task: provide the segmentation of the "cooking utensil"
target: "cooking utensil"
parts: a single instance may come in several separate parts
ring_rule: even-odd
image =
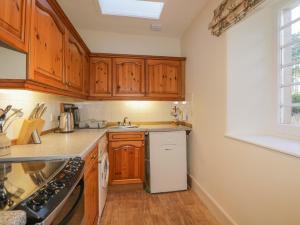
[[[35,107],[31,113],[29,117],[29,119],[33,119],[39,107],[39,102]]]
[[[5,119],[3,126],[5,126],[8,122],[9,120],[15,116],[22,117],[23,115],[22,109],[12,109],[13,113]]]
[[[9,112],[12,107],[12,105],[8,105],[4,110],[2,109],[1,109],[0,124],[0,133],[4,132],[3,131],[3,128],[5,121],[4,122],[7,113]]]
[[[5,120],[3,124],[3,128],[2,126],[4,132],[8,131],[7,130],[13,122],[21,118],[22,116],[23,118],[24,112],[23,114],[22,109],[13,109],[11,110],[15,112],[13,113],[8,117]]]
[[[37,118],[42,118],[42,117],[46,111],[47,109],[47,108],[45,105],[42,110],[38,113]]]
[[[4,110],[2,109],[0,109],[0,117],[4,115]]]
[[[4,120],[6,115],[10,110],[12,107],[12,105],[8,105],[4,110],[2,109],[1,108],[0,115],[0,119]]]
[[[5,114],[7,114],[10,110],[12,107],[12,105],[9,105],[5,108],[4,113]]]
[[[45,106],[44,102],[42,105],[41,103],[37,110],[34,116],[35,119],[39,118],[39,116],[43,110]]]

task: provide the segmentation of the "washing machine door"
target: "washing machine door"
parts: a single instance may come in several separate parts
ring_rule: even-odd
[[[101,174],[101,182],[102,188],[106,188],[108,186],[109,176],[109,160],[108,153],[106,152],[104,152],[103,156],[102,156],[100,172]]]

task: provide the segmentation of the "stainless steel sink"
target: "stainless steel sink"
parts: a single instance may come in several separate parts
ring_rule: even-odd
[[[134,128],[138,128],[138,125],[120,125],[118,126],[113,126],[112,128],[126,129]]]

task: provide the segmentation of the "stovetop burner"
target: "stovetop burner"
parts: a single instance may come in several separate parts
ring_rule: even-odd
[[[0,211],[5,210],[11,210],[18,204],[28,197],[33,193],[39,189],[65,165],[67,161],[61,160],[56,161],[38,161],[26,162],[4,163],[0,163]]]
[[[12,200],[10,195],[6,189],[4,185],[4,180],[1,180],[0,183],[0,210],[1,210],[7,207],[7,206],[10,207],[13,205],[14,201]]]

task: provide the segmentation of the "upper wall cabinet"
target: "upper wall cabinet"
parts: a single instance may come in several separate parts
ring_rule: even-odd
[[[47,1],[48,0],[34,0],[33,2],[31,20],[31,35],[29,61],[29,79],[35,81],[54,87],[62,89],[65,89],[64,68],[64,59],[65,55],[64,52],[66,48],[65,44],[66,36],[65,27]]]
[[[76,92],[81,93],[84,91],[84,53],[80,45],[77,41],[72,35],[72,34],[68,33],[67,43],[66,60],[66,84],[69,90]]]
[[[159,59],[153,60],[147,60],[146,64],[147,78],[148,76],[147,96],[151,97],[168,98],[184,98],[184,66],[182,61],[169,60]]]
[[[84,92],[83,92],[87,97],[90,93],[90,59],[88,55],[86,54],[84,57],[83,64],[84,62],[84,71],[83,75],[84,85]]]
[[[91,58],[90,67],[90,73],[91,71],[90,78],[90,88],[91,92],[90,95],[96,97],[107,97],[112,96],[112,59],[110,58],[98,58],[94,57],[96,58]]]
[[[29,26],[30,10],[31,0],[0,0],[0,40],[17,49],[23,52],[28,52],[28,42]]]
[[[113,61],[113,95],[116,96],[124,97],[141,96],[145,96],[145,72],[144,59],[126,58],[114,58]]]

